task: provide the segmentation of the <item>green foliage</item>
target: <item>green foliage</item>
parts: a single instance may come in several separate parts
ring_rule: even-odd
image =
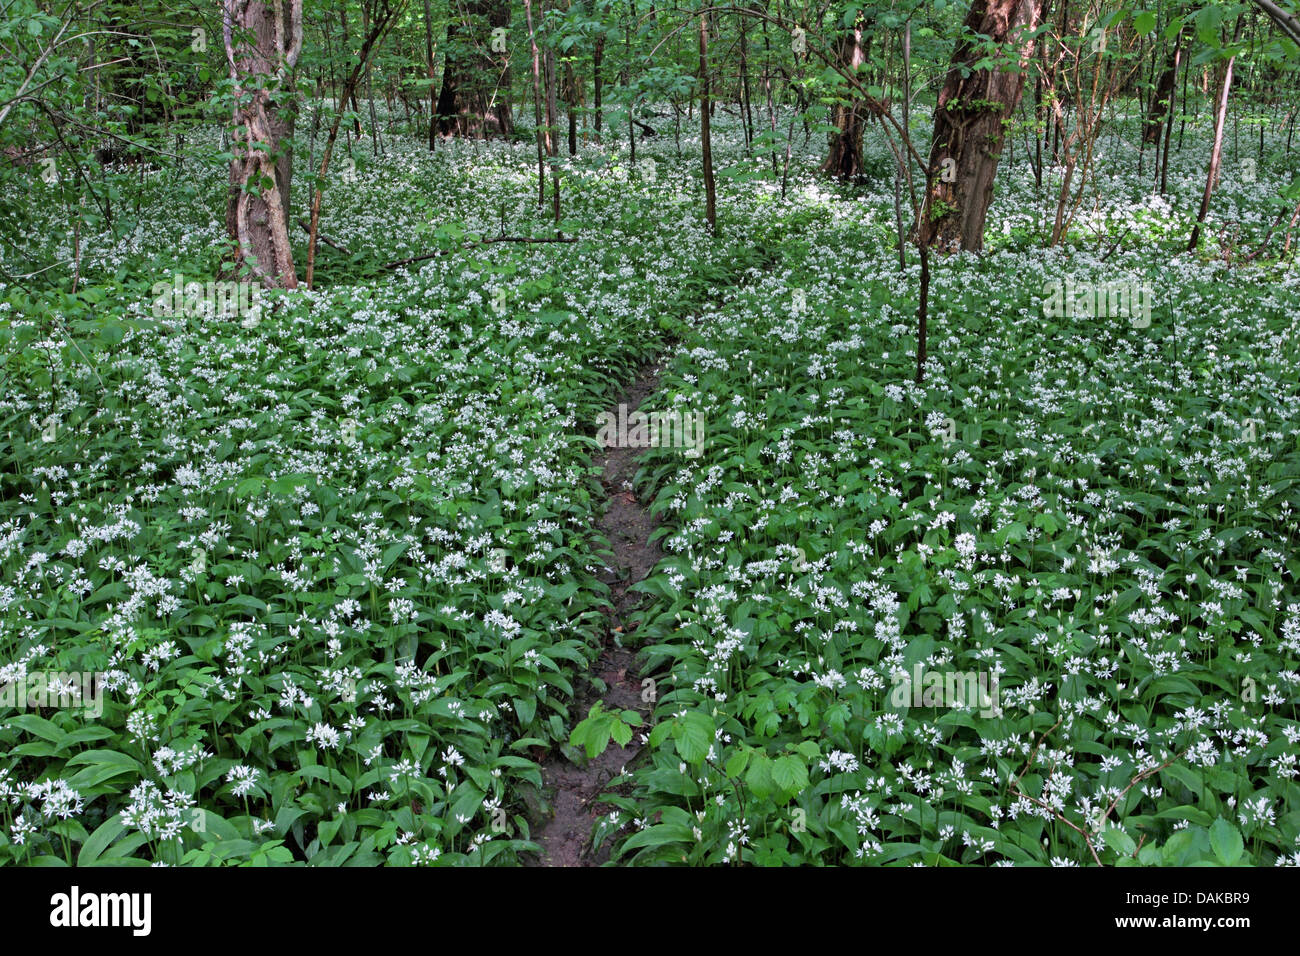
[[[413,7],[372,67],[375,113],[330,100],[359,28],[360,8],[311,7],[297,85],[299,102],[291,223],[306,216],[314,186],[327,190],[314,290],[265,292],[257,313],[159,305],[160,289],[224,281],[229,144],[221,136],[233,95],[211,6],[107,3],[95,15],[121,27],[93,51],[55,39],[95,24],[14,0],[0,20],[0,321],[0,863],[31,865],[513,865],[532,852],[543,755],[571,744],[589,758],[647,736],[592,836],[622,863],[1267,865],[1294,860],[1300,825],[1295,776],[1300,484],[1294,262],[1261,256],[1245,269],[1178,253],[1204,182],[1205,116],[1191,118],[1163,197],[1131,169],[1137,112],[1109,121],[1095,156],[1103,191],[1056,250],[1042,249],[1058,170],[1000,172],[986,258],[935,259],[928,380],[913,385],[917,266],[896,267],[892,152],[871,126],[863,166],[881,188],[864,195],[817,178],[827,107],[853,99],[844,76],[795,51],[783,29],[745,26],[751,76],[785,77],[748,137],[721,81],[714,139],[723,239],[705,232],[688,100],[698,92],[695,38],[603,2],[549,11],[540,36],[586,82],[602,42],[607,136],[558,161],[566,243],[535,199],[535,140],[425,143],[428,104],[400,99],[437,92],[421,53],[426,25],[441,56],[482,46],[474,36],[446,36],[456,11]],[[704,456],[651,449],[635,482],[662,522],[663,561],[635,588],[643,672],[662,676],[653,720],[597,703],[583,717],[571,705],[606,625],[611,593],[598,576],[609,545],[592,532],[607,495],[592,475],[592,421],[649,358],[665,361],[659,400],[706,415]],[[1230,153],[1210,225],[1256,244],[1295,207],[1300,164],[1262,95]],[[945,68],[961,5],[832,6],[809,40],[870,20],[872,94],[890,95],[898,29],[911,22],[917,76]],[[1121,273],[1160,288],[1151,327],[1042,314],[1042,284],[1068,272],[1101,284]],[[1170,15],[1116,6],[1099,22],[1153,41],[1196,25],[1195,63],[1229,54],[1223,4]],[[996,709],[894,693],[916,669],[998,674]],[[740,21],[719,17],[713,48],[719,78],[737,73]],[[99,702],[59,703],[58,674],[101,675]],[[347,123],[328,182],[315,182],[323,135],[342,108]],[[1266,83],[1287,46],[1236,52]],[[625,123],[634,110],[659,130],[628,156]],[[506,38],[516,65],[529,43],[517,16]],[[1258,161],[1258,184],[1240,177],[1243,159]],[[503,96],[531,89],[518,68]],[[983,43],[985,67],[1009,58]]]
[[[613,711],[604,711],[602,703],[598,701],[590,709],[587,717],[577,724],[570,735],[569,744],[574,747],[583,749],[588,759],[594,758],[605,750],[611,740],[619,747],[625,747],[633,736],[633,728],[641,723],[640,715],[633,710]]]

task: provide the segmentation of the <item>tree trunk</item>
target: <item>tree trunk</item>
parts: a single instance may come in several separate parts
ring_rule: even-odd
[[[918,240],[927,245],[935,244],[943,251],[981,251],[986,215],[991,202],[995,176],[1005,137],[1004,120],[1009,119],[1018,105],[1033,44],[1024,37],[1041,23],[1044,0],[975,0],[965,22],[965,30],[987,36],[1005,49],[1015,44],[1011,51],[1022,67],[1018,72],[1001,69],[970,69],[988,55],[964,35],[956,44],[949,69],[934,112],[934,131],[930,153],[927,190],[918,227]]]
[[[558,108],[557,103],[557,81],[554,50],[548,49],[545,54],[546,112],[547,131],[546,138],[547,154],[551,161],[553,213],[555,224],[560,222],[560,188],[558,174],[558,164],[554,163],[558,152],[557,133]]]
[[[359,118],[360,114],[359,106],[356,100],[355,91],[353,91],[350,97],[345,97],[343,102],[339,106],[340,110],[346,110],[350,101],[353,114],[354,132],[356,137],[359,141],[363,133]],[[351,42],[346,13],[346,3],[339,8],[343,47],[345,52],[351,53]]]
[[[435,150],[437,127],[437,114],[435,102],[432,92],[432,85],[435,78],[435,67],[433,47],[431,6],[430,0],[424,0],[424,11],[426,50],[426,64],[427,78],[430,84],[429,95],[430,111],[428,133],[428,145],[431,152]]]
[[[1158,153],[1167,117],[1172,108],[1172,100],[1175,88],[1177,72],[1181,61],[1184,33],[1180,31],[1170,52],[1164,70],[1159,78],[1144,126],[1143,144],[1154,146]]]
[[[1170,146],[1173,135],[1173,123],[1174,115],[1172,101],[1167,112],[1161,154],[1159,180],[1160,184],[1160,195],[1165,195],[1167,191],[1167,178]],[[1180,109],[1185,109],[1185,103],[1178,101]],[[1184,75],[1186,75],[1186,67],[1184,67]],[[1183,58],[1180,53],[1179,59]]]
[[[565,59],[565,97],[568,126],[568,153],[571,157],[576,155],[577,149],[577,85],[571,57]]]
[[[605,39],[603,35],[596,36],[593,58],[594,108],[595,112],[594,123],[596,139],[599,143],[602,130],[603,122],[602,95],[602,64]]]
[[[404,11],[404,4],[394,7],[390,5],[389,0],[381,0],[375,8],[375,19],[369,23],[343,89],[342,101],[347,102],[349,95],[354,94],[364,70],[369,63],[372,52],[385,35],[397,15]],[[313,288],[315,255],[318,237],[323,188],[343,114],[340,109],[336,114],[327,137],[321,162],[316,175],[316,184],[311,205],[307,256],[306,281],[308,289]]]
[[[751,102],[748,60],[748,47],[747,30],[748,18],[742,15],[739,19],[740,33],[740,88],[739,92],[742,108],[742,119],[746,142],[747,151],[751,148],[754,137],[753,119]]]
[[[536,138],[537,139],[538,173],[538,209],[543,208],[545,200],[545,158],[547,150],[544,140],[542,109],[541,76],[540,54],[531,12],[531,0],[524,0],[524,4],[531,48]]]
[[[439,132],[445,135],[476,136],[500,135],[507,138],[514,132],[508,94],[511,83],[507,52],[494,52],[491,47],[497,30],[508,29],[510,22],[510,6],[507,0],[469,0],[460,8],[465,16],[449,19],[443,79],[436,108]]]
[[[907,267],[905,233],[902,209],[902,186],[904,177],[908,175],[908,143],[904,142],[896,152],[896,162],[894,180],[894,201],[900,274],[905,274]],[[901,91],[902,95],[903,129],[910,140],[911,68],[911,23],[905,22],[900,37],[902,61]],[[910,177],[907,179],[913,205],[916,200],[914,186]]]
[[[837,103],[833,108],[832,123],[838,130],[830,135],[828,155],[821,168],[821,172],[847,182],[856,182],[863,176],[862,151],[862,138],[865,122],[864,105],[856,92],[849,90],[849,103]],[[864,61],[860,20],[851,32],[844,32],[838,40],[837,52],[840,63],[857,73]]]
[[[706,198],[706,219],[711,232],[716,234],[716,195],[711,150],[710,111],[711,100],[707,58],[707,19],[701,15],[699,23],[699,60],[701,91],[700,111],[701,121],[702,158]]]
[[[368,112],[371,125],[372,151],[372,157],[377,158],[380,152],[381,136],[379,131],[374,101],[372,78],[371,62],[367,60],[364,71],[364,76],[368,106]],[[368,9],[366,5],[362,3],[363,23],[363,36],[369,33]]]
[[[1222,143],[1229,95],[1233,77],[1235,55],[1228,59],[1224,72],[1224,76],[1216,112],[1214,136],[1209,169],[1207,180],[1196,222],[1187,247],[1187,252],[1194,252],[1198,245],[1202,226],[1206,218],[1214,189],[1219,177],[1222,154]],[[1234,45],[1240,34],[1242,22],[1239,17],[1233,39]]]
[[[232,158],[226,217],[227,232],[236,241],[236,265],[247,265],[266,287],[297,288],[297,280],[288,233],[289,198],[292,170],[289,142],[294,130],[291,76],[302,46],[302,0],[288,0],[270,5],[262,0],[223,0],[223,36],[236,102],[232,123]]]

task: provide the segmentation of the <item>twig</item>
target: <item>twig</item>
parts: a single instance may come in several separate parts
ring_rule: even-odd
[[[1012,789],[1020,796],[1040,807],[1049,810],[1058,821],[1068,826],[1082,836],[1094,860],[1099,867],[1103,865],[1088,832],[1065,817],[1062,813],[1039,798],[1024,793],[1020,786],[1020,780],[1032,765],[1039,749],[1047,736],[1061,724],[1063,716],[1040,737],[1029,757],[1024,768],[1011,783]],[[1124,789],[1099,816],[1095,832],[1100,833],[1104,828],[1107,817],[1134,786],[1168,767],[1185,754],[1186,750],[1171,757],[1163,763],[1136,774]]]
[[[1111,803],[1098,819],[1098,831],[1104,828],[1106,818],[1133,786],[1168,767],[1188,752],[1186,750],[1173,756],[1160,765],[1141,772],[1133,777],[1129,784]]]
[[[1088,833],[1084,829],[1070,821],[1058,810],[1039,798],[1026,794],[1020,787],[1020,781],[1024,774],[1033,764],[1034,759],[1047,736],[1059,726],[1064,719],[1062,715],[1039,739],[1029,757],[1024,768],[1012,783],[1012,787],[1018,795],[1032,802],[1039,807],[1049,810],[1058,821],[1068,826],[1082,836],[1096,864],[1101,867],[1101,861]]]
[[[1106,253],[1101,257],[1100,261],[1104,261],[1110,257],[1116,250],[1127,235],[1131,230],[1131,227],[1126,227],[1123,232],[1119,235]]]
[[[322,233],[318,233],[317,238],[324,243],[342,254],[348,256],[353,255],[350,251],[340,243],[330,238]],[[311,230],[310,224],[306,220],[299,218],[298,223],[302,228],[310,234]]]

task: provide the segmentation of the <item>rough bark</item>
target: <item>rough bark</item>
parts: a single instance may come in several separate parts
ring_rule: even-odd
[[[1153,146],[1159,150],[1166,119],[1172,107],[1177,72],[1181,62],[1182,48],[1184,33],[1180,32],[1169,54],[1164,68],[1157,83],[1151,105],[1144,124],[1144,144]]]
[[[918,240],[946,252],[982,250],[984,226],[993,191],[995,175],[1005,139],[1004,121],[1009,119],[1018,105],[1033,44],[1028,35],[1041,24],[1044,0],[975,0],[964,24],[963,36],[956,43],[950,66],[934,112],[934,131],[928,166],[928,185],[918,229]],[[971,32],[988,37],[1020,64],[1018,68],[970,69],[987,54],[971,40]]]
[[[235,104],[231,127],[232,151],[226,218],[227,231],[236,244],[236,265],[248,265],[267,287],[297,288],[297,280],[289,238],[289,214],[292,162],[288,144],[293,132],[294,114],[291,76],[302,46],[302,0],[223,0],[224,40],[229,73],[234,86]]]
[[[866,117],[865,106],[860,97],[850,92],[850,102],[835,104],[831,121],[837,130],[830,135],[828,155],[821,168],[823,173],[848,182],[857,182],[863,176],[862,151],[862,138]],[[856,73],[864,62],[860,22],[852,31],[847,31],[840,36],[837,46],[837,53],[840,63]]]
[[[424,17],[426,48],[426,72],[430,85],[430,93],[429,97],[430,111],[428,133],[428,145],[431,152],[435,150],[437,126],[437,116],[436,103],[432,93],[432,85],[435,78],[435,68],[432,29],[432,16],[430,0],[424,0]]]
[[[707,56],[708,40],[708,29],[706,17],[701,16],[699,20],[699,62],[701,89],[700,100],[702,159],[706,197],[706,218],[710,231],[716,235],[716,194],[711,149],[710,109],[711,101]]]
[[[514,131],[509,101],[510,77],[508,53],[493,52],[491,46],[493,31],[510,26],[510,6],[507,0],[470,0],[460,8],[464,17],[452,17],[447,26],[447,50],[442,83],[436,108],[439,132],[445,135],[478,136],[500,135],[508,138]]]
[[[603,84],[602,69],[602,64],[605,39],[604,35],[597,35],[595,42],[593,61],[594,107],[595,114],[594,121],[596,139],[599,143],[602,130],[603,122],[602,89]]]
[[[541,58],[534,25],[530,0],[524,0],[524,4],[532,58],[533,93],[538,163],[538,209],[543,208],[545,201],[545,158],[549,151],[549,143],[543,140],[546,135],[543,125],[541,81]]]
[[[1229,57],[1223,72],[1223,79],[1217,103],[1213,143],[1207,180],[1196,222],[1189,240],[1187,252],[1194,252],[1198,245],[1203,224],[1207,216],[1214,190],[1219,178],[1222,156],[1222,147],[1228,102],[1234,73],[1235,55]],[[1240,35],[1242,22],[1239,17],[1233,39],[1234,45]]]

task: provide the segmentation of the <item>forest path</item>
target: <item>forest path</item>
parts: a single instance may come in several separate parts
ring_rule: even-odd
[[[542,763],[543,784],[554,814],[532,834],[541,851],[537,866],[595,866],[608,860],[607,847],[593,855],[591,845],[594,824],[603,811],[598,797],[640,751],[639,734],[644,732],[654,704],[642,700],[641,683],[636,674],[634,652],[623,646],[628,620],[642,598],[628,588],[647,577],[663,553],[649,539],[657,524],[631,488],[641,448],[605,447],[592,460],[602,468],[601,481],[608,505],[596,525],[610,544],[612,556],[600,579],[611,587],[611,602],[600,654],[586,674],[579,677],[571,717],[572,725],[585,718],[594,702],[602,701],[606,710],[636,710],[644,720],[626,747],[613,742],[596,758],[575,766],[557,747]],[[629,412],[638,408],[657,387],[661,368],[653,361],[639,368],[632,383],[608,410],[617,417],[619,404],[625,404]]]

